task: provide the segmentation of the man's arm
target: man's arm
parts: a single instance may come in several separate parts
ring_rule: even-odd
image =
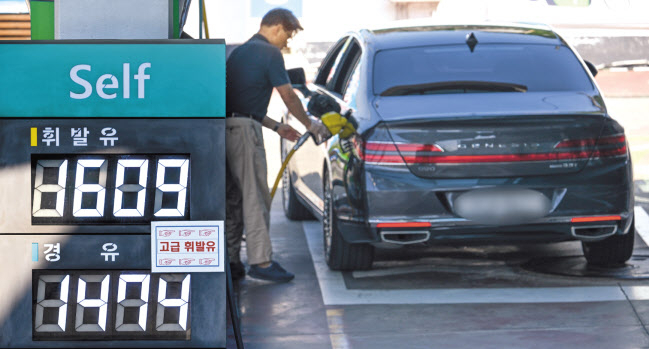
[[[267,116],[266,115],[262,121],[263,126],[273,130],[279,134],[283,138],[287,139],[291,141],[297,141],[301,135],[301,134],[294,129],[290,126],[286,124],[279,123]]]
[[[280,126],[277,124],[280,124],[268,116],[264,116],[263,120],[262,121],[262,126],[263,126],[272,130],[276,130],[276,127]]]
[[[287,107],[290,113],[293,115],[308,129],[311,127],[311,122],[308,117],[299,98],[296,93],[295,93],[291,84],[285,84],[276,87],[284,103]]]
[[[326,126],[318,119],[311,120],[303,109],[303,105],[290,84],[285,84],[276,87],[285,104],[289,110],[300,122],[306,126],[308,130],[315,138],[317,144],[321,143],[331,135]]]

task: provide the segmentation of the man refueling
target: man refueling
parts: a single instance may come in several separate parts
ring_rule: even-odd
[[[288,282],[295,277],[272,259],[272,249],[269,233],[271,199],[267,182],[267,163],[261,126],[268,127],[289,141],[296,141],[301,135],[289,125],[277,122],[266,115],[273,88],[277,90],[288,109],[313,135],[324,137],[330,133],[320,121],[309,119],[291,85],[280,50],[286,46],[289,39],[302,29],[298,20],[290,10],[278,8],[268,12],[262,19],[259,31],[246,42],[232,52],[226,63],[226,162],[226,232],[231,271],[234,279],[245,277],[245,268],[240,259],[240,250],[243,231],[245,226],[248,263],[250,264],[248,275],[252,277],[277,282]]]

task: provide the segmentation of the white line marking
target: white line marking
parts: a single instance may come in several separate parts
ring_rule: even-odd
[[[328,306],[333,305],[378,304],[451,304],[504,303],[563,303],[613,301],[623,301],[627,299],[619,286],[570,287],[510,288],[456,289],[395,290],[351,290],[347,289],[341,272],[330,271],[324,259],[321,226],[320,221],[304,221],[303,227],[320,287],[324,304]],[[639,233],[645,241],[649,241],[649,215],[638,205],[635,210],[636,216],[636,227]],[[630,300],[649,300],[649,286],[625,286],[624,289]],[[367,276],[363,274],[358,276]]]
[[[649,216],[645,210],[640,206],[635,206],[634,215],[635,213],[635,227],[638,234],[641,237],[645,244],[649,246]]]
[[[630,300],[649,300],[649,286],[623,286],[624,291],[628,295]]]

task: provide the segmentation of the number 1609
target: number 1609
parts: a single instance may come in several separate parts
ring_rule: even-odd
[[[184,217],[187,210],[187,194],[189,175],[189,159],[185,157],[165,158],[140,157],[135,158],[104,158],[98,157],[84,158],[40,159],[35,162],[34,173],[32,216],[39,218],[50,218],[67,217],[72,220],[83,217],[102,217],[106,215],[122,219],[147,217],[147,207],[152,207],[152,217]],[[155,168],[150,168],[150,163],[154,163]],[[147,205],[152,198],[153,204]]]

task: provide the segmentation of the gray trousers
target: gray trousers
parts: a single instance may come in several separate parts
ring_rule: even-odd
[[[259,264],[271,261],[272,249],[269,233],[270,214],[269,216],[271,200],[267,180],[267,165],[261,124],[253,119],[241,117],[226,118],[226,218],[225,225],[229,258],[231,262],[240,262],[240,250],[243,231],[245,226],[248,263],[252,265]]]

